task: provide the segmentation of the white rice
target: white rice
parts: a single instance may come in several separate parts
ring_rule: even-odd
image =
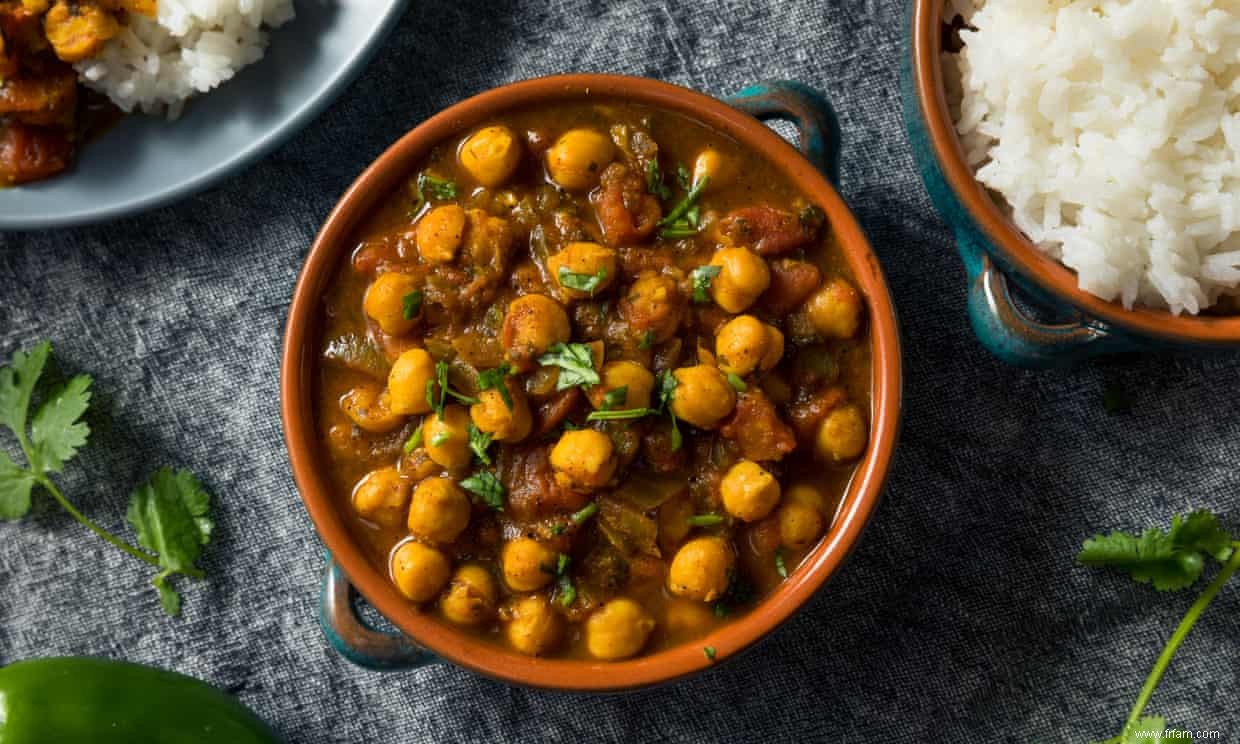
[[[294,17],[293,0],[158,0],[156,20],[129,13],[126,28],[106,45],[98,55],[76,64],[79,76],[86,85],[108,96],[118,107],[127,112],[137,109],[147,113],[177,118],[186,99],[198,93],[205,93],[231,78],[238,70],[262,58],[268,40],[262,27],[275,28]]]
[[[962,31],[965,50],[944,60],[950,100],[960,101],[954,113],[964,151],[980,182],[1005,198],[1014,222],[1043,251],[1077,272],[1080,288],[1105,299],[1193,314],[1236,292],[1240,281],[1240,0],[948,0],[946,15],[961,14],[976,31]]]

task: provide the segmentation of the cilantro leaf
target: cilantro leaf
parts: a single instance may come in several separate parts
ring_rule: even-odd
[[[31,493],[35,480],[33,473],[19,466],[4,452],[0,450],[0,519],[15,520],[25,515],[31,507]]]
[[[88,408],[91,395],[89,390],[92,380],[88,375],[77,375],[48,398],[36,413],[31,426],[31,436],[36,464],[45,472],[60,472],[65,462],[72,458],[80,447],[85,444],[90,431],[88,424],[77,420]]]
[[[593,295],[607,278],[607,272],[605,268],[600,268],[596,274],[575,273],[564,267],[560,267],[558,273],[558,280],[561,286]]]
[[[479,373],[477,383],[480,390],[496,389],[507,407],[511,411],[514,407],[513,399],[505,380],[511,373],[511,365],[506,362],[499,367]]]
[[[783,549],[781,548],[776,551],[774,558],[774,563],[777,574],[783,579],[788,578],[788,572],[785,561]]]
[[[642,336],[639,342],[638,348],[641,350],[646,350],[651,348],[654,343],[654,332],[648,329]]]
[[[657,223],[659,227],[666,227],[680,222],[697,204],[698,200],[710,181],[709,177],[705,176],[692,185],[684,199],[680,202],[662,219]]]
[[[418,316],[422,308],[424,297],[422,290],[415,290],[405,295],[402,299],[402,318],[405,320],[412,320]]]
[[[1086,540],[1078,557],[1079,562],[1088,566],[1108,566],[1124,570],[1139,583],[1151,583],[1160,591],[1178,590],[1190,586],[1199,579],[1204,568],[1203,553],[1223,562],[1231,555],[1230,537],[1222,529],[1214,515],[1202,510],[1185,517],[1174,516],[1169,532],[1151,528],[1138,535],[1120,532],[1097,536]]]
[[[496,511],[504,511],[504,502],[506,491],[501,483],[491,471],[481,470],[460,482],[461,487],[479,497],[482,502]]]
[[[9,365],[0,368],[0,423],[6,426],[21,438],[25,436],[29,405],[36,384],[41,375],[51,351],[50,341],[42,341],[28,352],[15,352]]]
[[[562,553],[558,556],[555,574],[557,578],[558,600],[563,607],[571,607],[577,596],[577,591],[572,580],[569,570],[571,563],[571,557]]]
[[[156,555],[161,571],[151,580],[159,591],[162,605],[168,614],[176,614],[180,607],[180,597],[167,581],[178,574],[201,579],[204,574],[195,565],[203,546],[209,542],[214,525],[209,515],[210,496],[193,474],[185,470],[174,471],[169,468],[161,468],[145,483],[139,486],[131,495],[127,516],[137,535],[139,544]]]
[[[448,379],[450,368],[449,364],[441,360],[436,362],[434,379],[426,381],[426,400],[431,408],[442,421],[446,404],[449,396],[467,405],[477,404],[478,400],[460,393],[452,388]]]
[[[721,267],[714,265],[702,265],[692,271],[691,275],[693,288],[692,297],[694,302],[701,304],[711,302],[709,292],[713,279],[721,273]]]
[[[671,190],[664,182],[663,175],[657,158],[653,158],[647,163],[646,176],[646,180],[647,192],[654,196],[661,201],[666,201],[671,195]]]
[[[624,385],[613,389],[604,394],[600,410],[605,411],[611,410],[624,404],[627,400],[628,386]]]
[[[492,460],[487,451],[493,440],[493,435],[482,431],[474,425],[471,421],[468,426],[469,440],[469,447],[473,453],[483,465],[492,465]]]
[[[556,343],[538,359],[539,364],[546,366],[559,366],[560,372],[556,387],[558,392],[572,387],[599,384],[601,380],[593,365],[593,356],[589,345],[582,343]]]

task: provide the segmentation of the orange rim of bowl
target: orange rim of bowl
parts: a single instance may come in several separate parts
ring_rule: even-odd
[[[360,175],[330,214],[311,248],[297,283],[287,321],[281,371],[281,409],[293,476],[319,535],[360,594],[397,627],[433,653],[460,666],[505,682],[550,689],[581,691],[619,691],[673,680],[705,669],[744,650],[773,630],[809,599],[842,564],[877,506],[898,434],[902,384],[899,339],[893,306],[881,269],[861,229],[840,196],[800,154],[761,122],[713,98],[663,82],[624,76],[581,74],[534,79],[490,90],[442,111],[403,136]],[[868,302],[872,357],[871,442],[845,493],[831,528],[794,573],[752,610],[697,641],[622,662],[530,658],[453,630],[412,607],[365,555],[349,531],[324,472],[311,404],[322,297],[358,226],[435,145],[508,110],[545,102],[592,97],[616,99],[649,105],[688,116],[764,154],[825,210],[856,280]],[[716,648],[716,661],[705,658],[704,645]]]
[[[1104,300],[1080,289],[1074,272],[1041,252],[1000,209],[976,178],[967,163],[949,111],[941,66],[941,17],[944,0],[915,0],[912,17],[912,67],[921,115],[926,124],[936,159],[951,188],[989,240],[1003,251],[1005,260],[1016,267],[1018,272],[1086,314],[1114,325],[1126,331],[1163,340],[1207,344],[1228,344],[1240,341],[1240,317],[1176,316],[1167,311],[1137,307],[1129,311],[1117,303]]]

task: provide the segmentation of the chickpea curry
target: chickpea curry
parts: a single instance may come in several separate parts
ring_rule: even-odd
[[[0,0],[0,186],[40,180],[67,169],[81,143],[119,117],[119,111],[102,97],[80,87],[72,64],[96,55],[106,42],[121,33],[126,12],[155,17],[156,0]]]
[[[368,221],[326,295],[317,390],[317,427],[354,533],[416,611],[525,655],[618,660],[697,640],[742,614],[791,573],[825,533],[869,436],[870,354],[862,297],[853,284],[823,214],[762,156],[684,116],[638,105],[595,101],[520,110],[440,145]]]

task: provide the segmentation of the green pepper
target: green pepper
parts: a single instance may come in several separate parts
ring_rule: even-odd
[[[95,658],[71,657],[27,660],[0,668],[0,744],[66,744],[70,742],[91,742],[95,744],[278,744],[279,739],[264,722],[226,693],[190,677],[151,667]]]

